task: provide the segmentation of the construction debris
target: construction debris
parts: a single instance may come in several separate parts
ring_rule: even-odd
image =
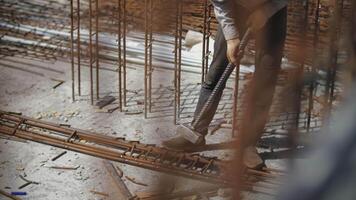
[[[138,181],[134,178],[127,176],[125,176],[126,179],[135,184],[142,186],[146,186],[147,188],[148,185],[144,183]]]
[[[12,194],[10,194],[0,189],[0,194],[13,200],[21,200],[21,199],[17,197]]]
[[[67,153],[67,151],[64,151],[62,152],[56,156],[51,159],[51,161],[55,161]]]
[[[91,193],[102,196],[109,197],[109,194],[101,192],[96,191],[94,190],[90,190]]]
[[[26,183],[18,187],[20,188],[17,189],[22,189],[26,187],[31,184],[35,184],[36,185],[41,184],[39,182],[31,181],[25,178],[21,175],[19,176],[23,181],[27,182]]]

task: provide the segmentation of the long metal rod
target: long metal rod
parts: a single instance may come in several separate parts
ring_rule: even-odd
[[[122,93],[122,52],[121,48],[122,48],[121,44],[122,36],[121,26],[122,22],[121,15],[122,10],[121,9],[121,0],[118,0],[117,4],[118,8],[117,14],[118,32],[118,39],[117,37],[118,45],[118,88],[119,102],[120,112],[124,111],[123,110]]]
[[[207,29],[206,31],[207,21],[207,12],[208,0],[205,0],[204,3],[204,15],[203,20],[203,33],[202,56],[202,66],[201,83],[203,84],[205,80],[205,68],[207,68],[207,66],[205,64],[205,56],[206,50],[205,52],[206,40],[206,35]]]
[[[180,0],[176,0],[176,9],[175,28],[175,37],[174,56],[174,120],[173,120],[176,125],[177,123],[177,115],[178,111],[177,104],[177,92],[178,84],[177,86],[178,72],[178,45],[179,35],[178,37],[179,31],[179,16],[178,18],[179,12],[179,4]]]
[[[207,22],[206,29],[207,27],[206,35],[206,39],[205,37],[206,42],[205,57],[204,59],[205,63],[205,69],[204,74],[205,72],[205,77],[207,76],[209,63],[209,57],[211,53],[209,49],[211,32],[211,23],[212,19],[211,14],[212,8],[212,4],[209,2],[207,6]]]
[[[336,78],[338,67],[338,52],[339,52],[337,44],[336,43],[335,48],[334,54],[330,55],[334,57],[333,61],[334,61],[331,78],[331,84],[329,102],[329,108],[331,112],[331,110],[333,106],[334,96],[335,88]],[[340,0],[336,1],[337,5],[335,6],[336,10],[335,15],[337,23],[336,26],[337,26],[336,31],[336,42],[338,42],[340,38],[340,33],[342,28],[343,18],[343,12],[344,0]]]
[[[227,172],[228,172],[230,162],[218,160],[218,159],[172,151],[150,145],[125,140],[88,132],[83,130],[65,127],[56,124],[18,115],[10,114],[0,111],[0,134],[4,134],[20,138],[54,146],[94,156],[135,166],[181,176],[219,184],[228,185],[233,181]],[[279,175],[269,171],[261,171],[246,169],[246,178],[253,177],[270,182]],[[86,141],[84,144],[82,140]]]
[[[93,40],[92,35],[93,37],[92,30],[92,15],[93,17],[92,8],[92,0],[89,0],[89,58],[90,82],[90,101],[92,106],[94,103],[94,94],[93,77],[93,43],[92,45]]]
[[[153,14],[154,16],[153,9],[153,0],[150,0],[149,9],[150,10],[149,15],[149,73],[149,87],[148,85],[149,91],[147,92],[149,92],[148,96],[149,100],[148,104],[149,106],[149,112],[153,111],[152,110],[152,81],[153,71],[152,60],[153,42]]]
[[[71,71],[72,77],[71,75],[72,80],[72,84],[71,82],[72,88],[72,100],[74,103],[75,99],[75,79],[74,64],[75,66],[74,59],[74,15],[74,3],[73,1],[75,0],[71,0],[70,3],[70,9],[71,15],[70,13],[71,19],[71,24],[70,39],[71,57]]]
[[[181,76],[182,58],[182,50],[183,26],[183,0],[180,0],[179,3],[179,15],[178,13],[179,21],[179,31],[178,50],[178,71],[177,76],[178,74],[177,81],[177,102],[178,106],[177,107],[178,111],[177,116],[179,121],[180,120],[181,106]]]
[[[95,0],[95,50],[96,74],[96,99],[98,100],[100,95],[99,94],[99,10],[98,1],[100,0]]]
[[[127,15],[126,0],[123,0],[123,6],[122,10],[123,14],[123,32],[122,30],[123,38],[123,96],[124,106],[127,106],[127,55],[126,51],[127,51],[126,45],[126,41],[127,37],[126,38],[127,30]]]
[[[314,58],[312,66],[312,73],[313,75],[316,74],[317,63],[316,62],[317,48],[319,40],[319,34],[320,25],[319,21],[320,5],[320,0],[317,0],[315,10],[316,8],[315,14],[313,39],[313,54],[315,55]],[[314,108],[314,92],[316,85],[314,82],[313,80],[309,87],[308,109],[307,118],[307,130],[309,133],[311,125],[312,112]]]
[[[147,118],[148,112],[148,72],[149,68],[148,63],[148,47],[149,43],[148,38],[149,20],[149,16],[148,5],[150,0],[145,0],[145,48],[144,53],[145,51],[144,66],[144,114],[145,118]]]
[[[78,61],[77,65],[78,87],[78,95],[81,96],[81,48],[80,25],[80,0],[77,0],[77,63]]]

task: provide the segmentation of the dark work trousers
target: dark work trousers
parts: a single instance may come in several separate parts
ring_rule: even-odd
[[[284,8],[271,17],[263,28],[255,35],[256,43],[255,72],[252,79],[248,84],[249,93],[246,97],[247,106],[242,122],[240,129],[243,134],[244,144],[248,146],[255,145],[263,132],[268,116],[269,109],[271,105],[274,92],[281,64],[286,33],[287,19],[287,9]],[[194,116],[196,118],[219,80],[228,64],[228,60],[226,54],[227,48],[227,44],[222,32],[221,28],[219,28],[215,39],[213,59],[208,72],[206,79],[201,88],[200,95]],[[222,95],[223,91],[219,91],[218,98],[213,100],[213,104],[205,116],[198,122],[195,130],[203,135],[207,134],[208,127],[212,120],[215,114]],[[246,20],[249,13],[244,8],[240,8],[236,11],[239,13],[237,25],[241,33],[244,33]]]

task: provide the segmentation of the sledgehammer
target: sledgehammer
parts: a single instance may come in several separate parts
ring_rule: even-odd
[[[235,68],[237,68],[237,72],[239,72],[240,64],[240,60],[242,59],[244,52],[245,49],[251,36],[251,30],[252,29],[248,28],[243,37],[241,41],[239,46],[238,63],[239,64],[235,65],[231,63],[227,66],[217,84],[214,88],[211,94],[201,110],[198,115],[198,116],[191,125],[187,125],[181,124],[177,127],[177,134],[179,134],[194,144],[196,144],[203,140],[204,136],[197,132],[196,128],[202,117],[205,116],[213,101],[217,96],[218,92],[222,90],[224,86],[224,84],[228,79],[231,74]],[[236,76],[238,76],[238,73],[236,73]]]

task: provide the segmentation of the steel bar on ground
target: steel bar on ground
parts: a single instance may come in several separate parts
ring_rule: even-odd
[[[172,151],[154,146],[112,137],[93,133],[78,129],[62,126],[52,123],[34,119],[27,117],[0,111],[0,134],[14,136],[19,138],[54,146],[94,156],[135,166],[148,169],[200,180],[208,182],[229,185],[232,181],[228,173],[229,165],[230,161],[224,161],[195,154]],[[270,171],[261,171],[246,169],[246,177],[246,183],[249,183],[248,178],[254,177],[263,180],[274,179],[281,174]]]

